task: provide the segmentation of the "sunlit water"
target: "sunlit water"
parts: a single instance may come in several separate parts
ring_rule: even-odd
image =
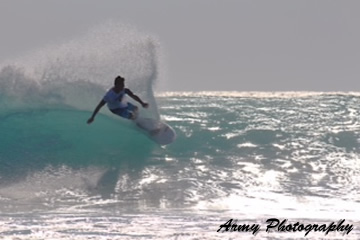
[[[178,133],[177,141],[166,147],[159,147],[129,123],[101,114],[92,126],[84,124],[90,112],[62,110],[40,110],[9,115],[2,118],[0,125],[2,136],[1,143],[1,171],[0,206],[1,236],[22,239],[102,239],[297,239],[304,237],[305,232],[265,232],[268,218],[288,219],[292,223],[299,221],[305,224],[329,224],[344,219],[355,228],[348,234],[343,235],[339,232],[310,232],[307,237],[311,239],[359,239],[359,210],[359,125],[360,97],[353,94],[312,94],[282,93],[262,94],[235,93],[175,94],[168,93],[157,97],[161,115]],[[221,224],[225,224],[230,219],[236,219],[239,224],[258,224],[262,227],[256,237],[250,232],[217,232]]]

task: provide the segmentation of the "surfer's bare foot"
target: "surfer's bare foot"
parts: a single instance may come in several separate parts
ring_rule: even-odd
[[[139,111],[137,107],[132,113],[131,119],[134,120],[138,117]]]
[[[130,119],[132,120],[136,120],[136,119],[138,116],[138,111],[136,110],[132,112],[131,115]]]

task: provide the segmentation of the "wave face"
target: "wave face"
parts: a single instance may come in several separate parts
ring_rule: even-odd
[[[18,58],[1,63],[0,72],[0,186],[5,188],[3,198],[19,194],[27,201],[27,197],[37,195],[31,187],[37,184],[31,183],[29,189],[19,192],[14,189],[8,191],[8,187],[26,181],[33,176],[44,173],[45,175],[67,171],[79,173],[88,168],[101,168],[100,172],[112,168],[119,168],[124,162],[138,164],[150,154],[154,145],[147,137],[138,132],[136,127],[127,121],[114,116],[104,107],[92,125],[87,125],[86,122],[108,88],[112,87],[114,79],[118,74],[126,78],[125,85],[141,98],[151,104],[148,110],[141,109],[141,116],[159,118],[158,109],[153,89],[161,75],[159,71],[161,63],[160,44],[155,37],[141,32],[130,26],[111,21],[93,28],[83,35],[64,43],[45,47]],[[64,185],[57,185],[43,188],[54,192]],[[71,179],[71,175],[63,178]]]

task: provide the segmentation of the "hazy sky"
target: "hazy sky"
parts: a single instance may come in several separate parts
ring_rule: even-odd
[[[228,90],[247,91],[251,90],[266,91],[359,91],[360,63],[360,1],[356,0],[220,0],[6,0],[0,0],[0,61],[19,55],[42,46],[64,41],[110,19],[118,20],[135,26],[141,30],[156,35],[160,40],[166,54],[168,82],[167,90]]]

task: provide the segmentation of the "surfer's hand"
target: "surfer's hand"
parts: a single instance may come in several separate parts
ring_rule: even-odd
[[[93,119],[92,117],[88,119],[87,123],[90,124],[94,121],[94,117]]]
[[[148,108],[149,106],[149,104],[147,103],[143,103],[142,106],[144,108]]]

